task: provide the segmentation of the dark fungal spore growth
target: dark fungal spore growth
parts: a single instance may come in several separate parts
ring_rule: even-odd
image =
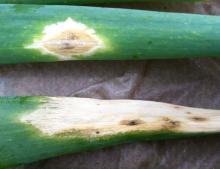
[[[181,122],[176,120],[174,120],[168,117],[162,117],[162,128],[165,130],[174,130],[180,127],[181,126]]]
[[[134,126],[139,125],[145,123],[143,120],[137,119],[133,119],[135,120],[123,120],[119,123],[122,125],[130,126]]]
[[[203,122],[208,121],[208,118],[204,117],[196,116],[192,116],[194,117],[190,117],[189,119],[196,122]]]

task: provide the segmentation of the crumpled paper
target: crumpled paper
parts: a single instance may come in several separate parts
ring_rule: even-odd
[[[136,99],[160,101],[176,104],[205,108],[213,108],[220,109],[220,59],[208,58],[199,58],[195,59],[158,60],[138,61],[78,61],[54,63],[7,65],[0,65],[0,96],[17,95],[36,95],[59,96],[67,96],[86,97],[108,99]],[[91,152],[78,153],[41,161],[28,165],[18,167],[15,169],[220,169],[220,136],[210,136],[207,137],[160,141],[151,141],[133,144],[121,145]],[[174,3],[164,4],[156,3],[134,4],[130,5],[126,4],[116,5],[112,7],[120,7],[146,9],[152,10],[184,12],[207,14],[220,15],[220,0],[209,1],[196,3]]]

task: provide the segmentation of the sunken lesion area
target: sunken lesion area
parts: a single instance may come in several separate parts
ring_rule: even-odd
[[[57,54],[58,55],[70,57],[76,55],[80,55],[86,52],[86,51],[90,51],[93,47],[95,47],[97,44],[89,34],[85,34],[81,31],[77,31],[69,29],[70,30],[67,30],[47,39],[48,40],[44,42],[43,45],[46,49]]]
[[[138,131],[148,133],[164,131],[182,133],[197,133],[216,132],[220,131],[220,111],[179,106],[163,103],[147,101],[121,100],[100,100],[94,99],[72,98],[51,98],[49,102],[41,107],[37,110],[31,113],[23,115],[20,120],[22,123],[31,124],[31,126],[36,128],[46,135],[51,136],[88,136],[98,137]]]
[[[33,43],[33,44],[26,46],[26,48],[31,49],[36,49],[40,50],[43,54],[47,54],[55,56],[60,59],[63,60],[67,60],[72,59],[77,56],[88,56],[93,54],[99,49],[104,48],[104,43],[101,38],[97,35],[95,30],[91,28],[90,28],[86,25],[78,22],[72,19],[73,18],[68,18],[66,21],[62,22],[57,22],[57,23],[45,26],[41,39],[35,39]]]

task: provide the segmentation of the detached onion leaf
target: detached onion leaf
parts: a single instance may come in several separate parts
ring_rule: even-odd
[[[217,57],[220,57],[220,16],[212,16],[189,14],[184,14],[122,9],[115,9],[88,7],[58,6],[45,5],[0,5],[0,64],[13,63],[40,62],[47,62],[69,60],[125,60],[169,58]]]
[[[98,149],[124,143],[130,143],[139,141],[167,139],[194,136],[199,136],[219,133],[220,129],[220,111],[186,107],[157,102],[132,100],[102,100],[81,98],[51,97],[0,97],[0,168],[2,169],[20,164],[24,164],[65,154]]]

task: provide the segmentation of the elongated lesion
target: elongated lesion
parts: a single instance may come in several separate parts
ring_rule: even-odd
[[[220,111],[214,110],[202,109],[179,106],[164,103],[148,101],[122,100],[103,100],[79,98],[49,98],[47,103],[40,105],[38,109],[31,113],[23,115],[20,119],[20,122],[31,125],[39,130],[44,134],[50,136],[92,136],[97,137],[137,131],[146,132],[153,132],[168,131],[180,133],[193,133],[220,132]]]
[[[42,38],[38,40],[34,40],[33,44],[27,46],[26,48],[33,48],[41,50],[42,53],[46,54],[50,54],[55,56],[62,60],[66,60],[73,59],[75,55],[76,56],[87,56],[92,55],[95,51],[99,49],[104,48],[104,43],[101,39],[96,33],[94,29],[90,28],[89,28],[84,24],[77,22],[70,18],[69,18],[64,22],[58,22],[58,23],[46,26],[43,31],[43,36]]]

